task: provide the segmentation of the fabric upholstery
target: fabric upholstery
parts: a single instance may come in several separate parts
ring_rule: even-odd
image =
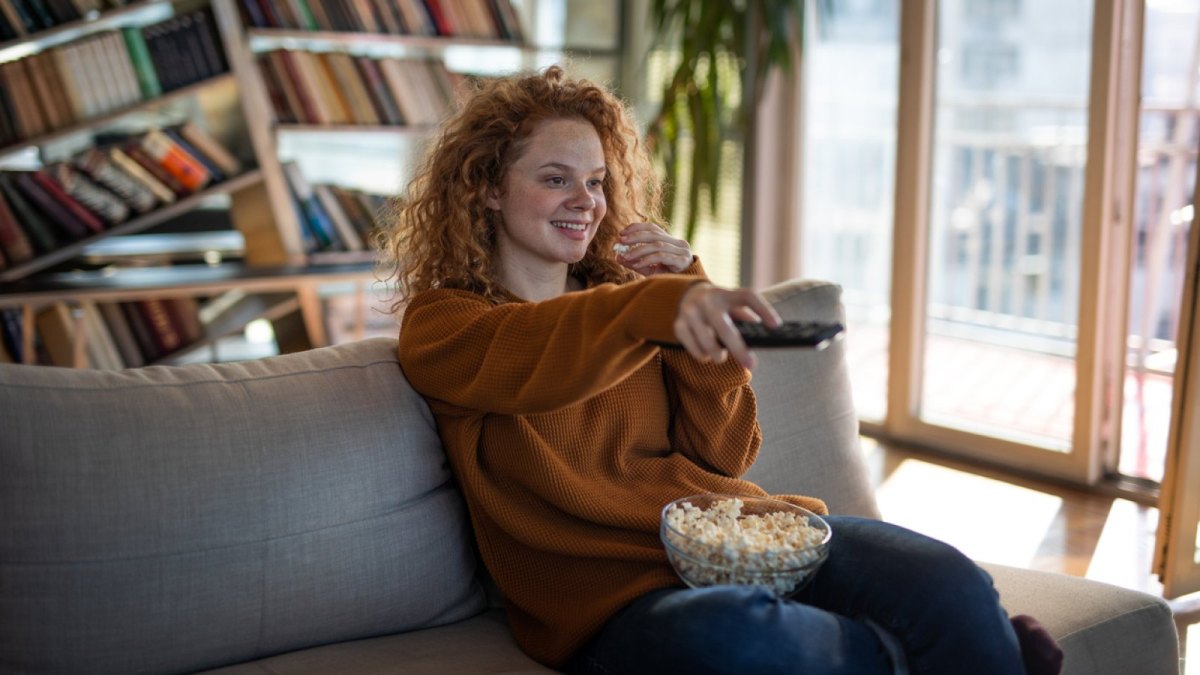
[[[204,672],[203,675],[327,675],[333,673],[353,673],[357,675],[530,675],[556,672],[535,662],[521,652],[507,626],[503,610],[493,609],[483,614],[449,626],[308,649],[257,661]]]
[[[745,477],[773,494],[800,494],[822,498],[833,514],[880,517],[860,445],[857,415],[848,384],[843,339],[822,350],[758,349],[759,366],[753,371],[751,384],[757,396],[763,441],[758,460]],[[763,293],[784,319],[810,321],[845,321],[840,299],[841,287],[827,282],[803,281],[768,288]]]
[[[1148,675],[1179,675],[1177,635],[1170,608],[1161,598],[1086,579],[1048,572],[1015,568],[987,563],[980,565],[992,575],[1003,605],[1012,614],[1028,614],[1037,618],[1060,643],[1064,651],[1063,675],[1129,674]]]
[[[395,340],[380,340],[237,364],[160,367],[114,372],[18,366],[0,368],[0,659],[0,669],[88,672],[181,671],[235,662],[309,646],[438,625],[467,617],[483,609],[482,591],[476,581],[469,526],[424,401],[408,387],[395,361]]]
[[[484,601],[475,579],[470,532],[427,409],[398,372],[396,341],[385,338],[240,364],[102,372],[0,364],[0,671],[171,672],[221,667],[222,675],[360,673],[549,673],[519,651],[498,609],[476,616]],[[753,379],[765,444],[748,476],[770,491],[823,497],[835,513],[878,516],[861,450],[841,342],[821,352],[763,351]],[[1176,634],[1167,604],[1155,596],[1058,574],[988,565],[1008,612],[1036,616],[1065,647],[1065,675],[1164,675],[1178,673]],[[792,282],[765,291],[786,318],[840,319],[840,288],[826,282]]]

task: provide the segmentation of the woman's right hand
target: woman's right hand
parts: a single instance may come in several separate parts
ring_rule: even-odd
[[[782,320],[774,309],[758,292],[746,288],[726,289],[705,281],[693,284],[681,298],[674,326],[676,337],[684,348],[699,361],[722,363],[730,354],[747,369],[754,368],[756,360],[734,325],[734,321],[761,321],[769,327],[777,327]]]

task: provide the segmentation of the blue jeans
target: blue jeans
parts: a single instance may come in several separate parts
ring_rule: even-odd
[[[1020,675],[1024,673],[1017,639],[987,574],[959,551],[944,543],[891,524],[869,519],[829,516],[834,535],[829,556],[807,586],[791,599],[779,599],[760,586],[719,586],[701,589],[672,588],[651,592],[622,609],[569,663],[567,672],[600,675],[668,675],[672,673],[750,675],[793,673],[808,675],[873,674]]]

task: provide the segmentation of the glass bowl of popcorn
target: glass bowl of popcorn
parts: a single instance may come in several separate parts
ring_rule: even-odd
[[[681,579],[693,588],[724,584],[751,584],[765,586],[779,596],[788,596],[800,590],[825,560],[832,532],[828,522],[813,512],[780,500],[762,497],[715,494],[700,494],[679,499],[667,504],[662,511],[660,534],[669,560]]]

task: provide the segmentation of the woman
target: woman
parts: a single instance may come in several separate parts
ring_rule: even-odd
[[[407,304],[398,350],[403,372],[430,405],[454,472],[464,494],[484,562],[505,597],[510,626],[523,650],[544,664],[574,672],[617,673],[905,673],[1025,673],[1018,638],[985,574],[958,552],[938,542],[881,522],[833,516],[834,542],[826,564],[796,600],[780,600],[757,587],[685,588],[668,564],[658,535],[660,509],[672,499],[701,492],[763,495],[762,489],[739,478],[754,461],[760,441],[749,371],[755,363],[730,319],[780,321],[759,293],[711,285],[688,245],[656,225],[659,187],[627,110],[609,91],[551,68],[541,75],[518,76],[484,84],[443,127],[387,236],[386,249]],[[825,504],[813,497],[782,497],[823,514]]]

